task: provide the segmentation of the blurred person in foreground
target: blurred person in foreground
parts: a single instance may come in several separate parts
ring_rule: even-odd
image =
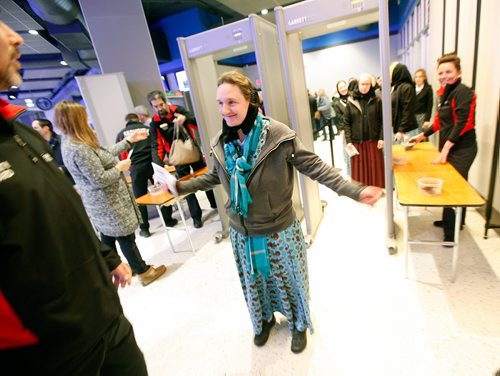
[[[271,118],[262,116],[258,110],[259,103],[256,91],[249,78],[238,72],[232,71],[224,73],[218,80],[217,101],[222,119],[222,129],[211,141],[211,154],[214,158],[214,167],[207,174],[185,181],[177,181],[178,194],[182,194],[209,189],[221,183],[230,198],[226,206],[230,224],[230,236],[238,273],[254,331],[254,344],[261,347],[267,342],[271,329],[276,322],[274,312],[279,312],[285,316],[292,334],[291,351],[298,354],[305,349],[307,342],[306,330],[313,330],[309,306],[309,285],[306,246],[300,224],[293,209],[292,198],[295,169],[338,193],[367,204],[374,204],[381,195],[381,189],[348,182],[331,166],[322,161],[317,155],[307,150],[289,127]]]
[[[116,288],[130,284],[132,275],[129,267],[109,248],[100,243],[89,220],[79,197],[67,179],[60,172],[51,155],[49,145],[37,132],[15,120],[24,108],[12,105],[0,99],[0,359],[2,375],[148,375],[144,358],[135,341],[133,329],[123,314]],[[21,82],[19,56],[23,39],[0,20],[0,90],[6,90],[13,85],[19,86]]]

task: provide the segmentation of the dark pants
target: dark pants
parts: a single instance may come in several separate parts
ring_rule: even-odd
[[[148,182],[152,181],[153,174],[154,172],[151,163],[143,163],[143,164],[132,165],[131,171],[132,189],[135,197],[137,198],[142,196],[147,193]],[[149,230],[149,219],[147,205],[139,205],[138,207],[141,215],[142,221],[140,225],[140,230]],[[165,223],[168,223],[172,221],[172,210],[171,206],[161,206],[161,213]]]
[[[138,248],[135,242],[135,235],[133,232],[131,235],[120,237],[114,237],[105,235],[101,233],[101,240],[104,244],[109,246],[117,253],[116,241],[118,241],[121,250],[130,266],[132,270],[136,274],[141,274],[145,272],[149,267],[142,258]]]
[[[202,213],[201,208],[195,194],[189,194],[186,198],[188,205],[190,214],[192,219],[201,219]],[[188,165],[176,166],[176,174],[178,179],[182,177],[190,174],[191,170],[196,171],[201,169],[205,167],[206,165],[203,160],[199,161]],[[208,199],[210,203],[211,208],[215,208],[217,207],[214,194],[212,190],[207,190],[206,193]]]
[[[118,319],[113,322],[94,346],[88,349],[83,349],[77,357],[73,357],[62,362],[63,366],[55,369],[47,360],[40,346],[34,346],[0,352],[2,374],[9,375],[33,375],[46,376],[61,375],[84,376],[94,375],[105,376],[119,376],[128,375],[147,376],[147,369],[143,355],[136,343],[132,327],[122,314]]]
[[[475,144],[471,147],[458,149],[456,150],[452,149],[449,154],[448,161],[466,181],[468,178],[468,173],[477,153],[477,144]],[[443,221],[444,236],[446,240],[451,241],[454,239],[454,229],[456,216],[454,208],[444,208],[442,217]],[[465,225],[465,220],[466,208],[463,208],[462,214],[461,225]]]

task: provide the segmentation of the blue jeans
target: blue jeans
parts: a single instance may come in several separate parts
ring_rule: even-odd
[[[121,250],[130,266],[132,270],[135,274],[141,274],[145,272],[149,267],[142,258],[138,248],[135,242],[135,234],[133,233],[127,236],[117,237],[108,236],[102,233],[100,234],[102,243],[109,246],[117,253],[116,241],[118,241]]]

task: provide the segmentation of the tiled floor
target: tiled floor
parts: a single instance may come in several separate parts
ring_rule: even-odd
[[[194,257],[191,252],[172,253],[166,236],[157,219],[152,221],[153,237],[146,239],[138,238],[139,247],[145,259],[154,264],[165,263],[168,267],[167,275],[144,289],[137,280],[120,293],[126,315],[133,324],[138,342],[144,352],[150,375],[332,375],[347,376],[370,375],[397,376],[474,376],[493,375],[500,365],[500,238],[492,229],[488,240],[483,239],[484,221],[476,211],[468,211],[467,225],[462,232],[457,282],[451,284],[451,250],[440,246],[412,246],[408,280],[404,275],[404,256],[401,250],[394,256],[388,256],[385,240],[385,201],[371,207],[359,204],[321,187],[321,197],[328,202],[320,229],[308,252],[311,290],[311,308],[315,334],[308,336],[308,347],[301,355],[290,352],[290,334],[284,318],[280,316],[267,344],[261,348],[254,347],[251,325],[235,269],[230,243],[227,239],[218,244],[213,239],[220,226],[217,217],[207,210],[203,213],[210,216],[201,230],[191,230],[197,253]],[[440,211],[420,209],[411,211],[412,235],[440,239],[442,233],[431,225],[440,215]],[[189,250],[184,233],[175,230],[172,234],[177,249]],[[316,151],[329,161],[328,142],[315,142]],[[396,206],[395,220],[399,238],[402,213]],[[198,194],[203,208],[209,207],[204,194]],[[342,158],[336,145],[336,162]]]

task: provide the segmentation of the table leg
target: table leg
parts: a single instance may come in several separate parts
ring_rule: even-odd
[[[176,203],[177,207],[179,211],[180,216],[185,228],[189,242],[191,246],[191,251],[192,249],[193,254],[196,254],[195,250],[190,234],[186,221],[183,211],[183,209],[180,203],[180,200],[177,200]]]
[[[453,248],[452,265],[452,273],[451,282],[455,282],[456,276],[456,272],[457,264],[459,253],[459,240],[461,220],[463,213],[463,208],[461,207],[457,207],[456,210],[455,221],[454,244]]]
[[[404,210],[403,231],[403,247],[405,255],[405,277],[408,278],[408,267],[409,249],[408,245],[409,235],[409,218],[409,206],[404,206]]]
[[[161,205],[156,205],[156,208],[158,212],[160,219],[165,229],[172,251],[175,252],[175,248],[169,234],[169,229],[166,224],[163,217],[161,210]]]

